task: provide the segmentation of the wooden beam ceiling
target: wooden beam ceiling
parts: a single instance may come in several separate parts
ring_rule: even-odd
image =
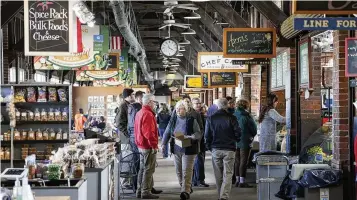
[[[265,0],[267,1],[250,1],[249,3],[252,5],[263,15],[276,27],[280,27],[280,26],[288,17],[275,3],[270,0]]]
[[[214,24],[214,19],[212,19],[210,15],[207,13],[206,13],[204,4],[200,3],[196,3],[197,7],[198,5],[200,9],[196,11],[201,17],[200,22],[201,20],[202,24],[206,26],[221,43],[223,39],[223,30],[221,26],[216,24]]]
[[[210,4],[210,5],[220,14],[225,21],[229,23],[232,27],[243,28],[250,28],[249,24],[230,6],[225,2],[223,1],[210,1],[206,3]]]
[[[202,41],[211,51],[216,52],[222,51],[222,49],[220,45],[211,37],[210,33],[205,32],[198,24],[192,24],[192,28],[196,31],[197,35]]]

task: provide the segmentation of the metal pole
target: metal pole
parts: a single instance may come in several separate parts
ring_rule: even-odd
[[[300,96],[299,77],[300,79],[299,70],[299,50],[298,39],[295,39],[295,46],[296,52],[295,56],[296,60],[295,71],[295,94],[296,100],[295,98],[296,120],[295,118],[296,126],[296,151],[297,155],[299,155],[301,148],[301,119]]]

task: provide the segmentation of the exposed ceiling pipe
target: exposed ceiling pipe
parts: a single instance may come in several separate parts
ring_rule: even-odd
[[[130,47],[129,53],[133,55],[136,59],[138,62],[145,77],[145,79],[150,85],[152,92],[154,89],[154,85],[153,78],[149,73],[149,68],[146,61],[146,55],[145,51],[138,41],[136,37],[131,30],[126,16],[125,13],[125,7],[124,0],[110,0],[110,5],[112,8],[115,19],[116,24],[118,28],[125,40],[129,43]]]

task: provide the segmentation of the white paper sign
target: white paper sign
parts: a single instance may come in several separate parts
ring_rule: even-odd
[[[329,188],[320,188],[320,200],[329,200]]]
[[[238,60],[235,58],[236,59],[230,58],[223,58],[223,52],[199,52],[197,58],[198,56],[198,71],[201,72],[219,72],[223,71],[230,70],[230,72],[248,72],[248,65],[234,65],[232,64],[232,60]]]

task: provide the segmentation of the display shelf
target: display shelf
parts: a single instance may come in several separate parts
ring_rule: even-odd
[[[13,143],[16,144],[47,144],[45,143],[51,144],[62,143],[66,143],[68,142],[68,138],[67,140],[14,140]],[[1,141],[1,144],[11,144],[11,141]]]
[[[29,106],[44,105],[61,105],[68,106],[69,103],[67,102],[18,102],[14,104],[16,105],[14,106]]]
[[[18,121],[17,120],[16,125],[29,124],[44,124],[42,125],[51,124],[62,124],[66,125],[70,122],[68,121]]]

